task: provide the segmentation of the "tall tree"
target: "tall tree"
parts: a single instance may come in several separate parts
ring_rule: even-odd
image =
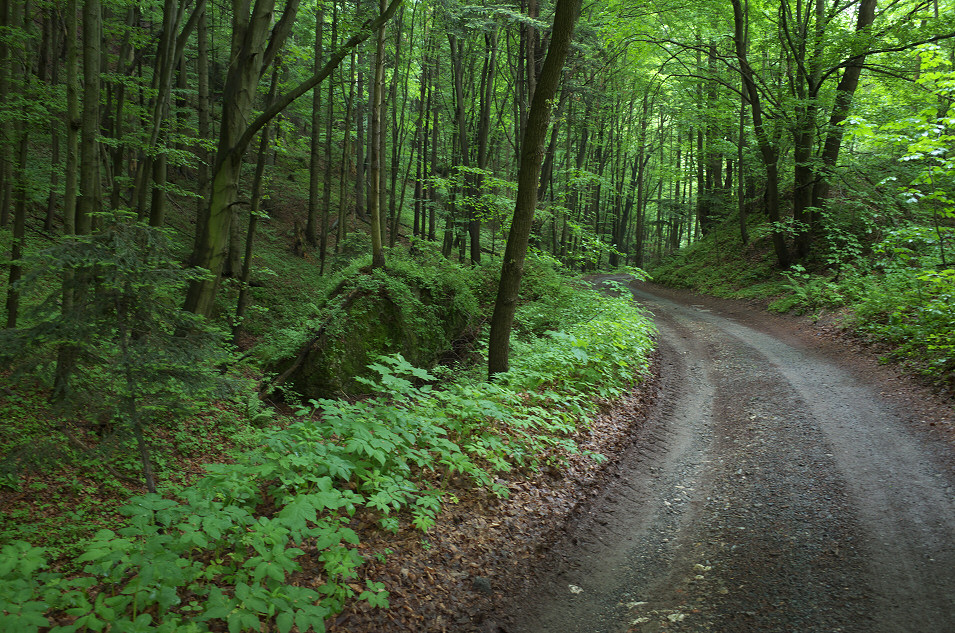
[[[382,117],[381,113],[383,100],[384,84],[385,25],[383,21],[377,30],[372,89],[372,101],[370,127],[370,190],[369,201],[370,229],[372,248],[372,268],[384,267],[385,262],[382,239],[381,202],[383,141],[382,136]],[[380,0],[380,9],[383,13],[386,9],[385,0]]]
[[[15,164],[13,171],[14,211],[12,242],[7,290],[6,305],[7,316],[6,328],[15,328],[18,320],[20,296],[18,284],[22,273],[22,265],[20,261],[23,256],[26,236],[26,222],[28,187],[26,172],[30,139],[30,129],[33,124],[34,113],[27,108],[21,119],[14,152]],[[32,28],[33,18],[30,0],[25,0],[14,12],[14,24],[23,30],[23,42],[17,53],[17,73],[20,82],[19,95],[24,105],[36,103],[32,78]]]
[[[318,228],[320,171],[321,145],[321,138],[319,132],[321,121],[321,90],[317,87],[313,89],[311,115],[310,153],[308,206],[305,233],[305,237],[309,245],[313,247],[318,244],[317,235]],[[317,4],[315,12],[314,68],[317,72],[322,66],[323,43],[324,10],[321,4]],[[324,252],[319,255],[324,260]],[[322,213],[327,213],[327,209],[323,209]]]
[[[354,48],[391,19],[402,0],[394,0],[375,18],[368,21],[328,59],[322,68],[291,91],[279,97],[261,114],[250,123],[254,95],[263,73],[271,64],[290,33],[295,19],[299,0],[289,0],[282,16],[272,28],[275,0],[256,0],[250,14],[242,0],[235,0],[232,30],[232,59],[225,83],[218,145],[213,169],[212,186],[208,207],[197,222],[197,238],[190,261],[191,265],[206,269],[211,273],[208,277],[190,283],[185,304],[186,310],[205,316],[211,315],[221,274],[237,199],[238,182],[245,151],[257,132],[271,119],[326,78]]]
[[[753,125],[766,176],[766,188],[764,199],[770,221],[775,223],[772,232],[772,241],[777,260],[781,268],[789,268],[791,261],[784,235],[778,225],[781,217],[779,191],[779,173],[778,169],[779,151],[777,146],[764,124],[764,115],[760,90],[753,70],[749,63],[747,47],[748,41],[746,35],[748,19],[748,4],[745,12],[741,0],[731,0],[734,11],[734,42],[736,54],[744,84],[746,97],[750,106]]]
[[[514,213],[503,258],[501,275],[490,330],[488,372],[490,377],[509,369],[509,344],[530,233],[536,208],[540,173],[551,114],[552,101],[557,89],[571,42],[580,4],[579,0],[557,0],[553,26],[547,54],[535,89],[521,146],[517,196]]]

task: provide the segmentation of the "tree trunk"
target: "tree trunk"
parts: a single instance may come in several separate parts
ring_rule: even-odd
[[[579,0],[557,0],[551,40],[531,105],[521,149],[521,158],[518,176],[518,189],[514,214],[503,259],[501,276],[490,331],[488,377],[509,370],[509,342],[532,224],[537,203],[538,183],[551,112],[551,102],[555,95],[570,45],[579,7]]]
[[[197,100],[198,140],[208,139],[211,135],[210,98],[209,73],[208,11],[205,7],[199,17],[199,23],[197,27],[197,67],[198,83]],[[210,176],[209,164],[210,154],[203,144],[199,141],[194,149],[198,159],[198,168],[197,179],[198,183],[197,217],[202,215],[202,207],[209,194]]]
[[[321,90],[317,85],[313,90],[311,119],[309,182],[308,210],[305,231],[305,238],[309,246],[314,247],[318,244],[317,234],[318,230],[319,196],[321,141],[319,133],[321,118]],[[322,45],[324,14],[322,6],[318,4],[315,11],[316,23],[314,46],[313,50],[314,58],[314,70],[318,71],[322,65]],[[324,262],[324,252],[320,252],[320,258]]]
[[[14,215],[6,303],[7,318],[6,327],[10,329],[16,328],[19,312],[20,293],[17,283],[21,279],[23,267],[20,261],[24,253],[26,215],[28,188],[26,175],[29,145],[29,121],[19,130],[16,148],[16,163],[13,171],[14,183]],[[33,98],[31,35],[33,19],[29,0],[25,0],[18,11],[14,12],[13,24],[22,28],[24,33],[24,43],[20,52],[17,72],[19,76],[21,97],[28,102]]]
[[[749,240],[747,223],[745,182],[744,173],[744,152],[746,144],[745,131],[745,125],[746,99],[745,92],[741,92],[738,132],[737,172],[738,206],[739,224],[741,240],[744,245],[748,244]]]
[[[738,60],[746,89],[745,93],[750,104],[754,129],[767,177],[765,198],[766,208],[771,222],[778,223],[780,219],[779,198],[778,150],[763,125],[763,114],[759,91],[754,79],[752,68],[748,64],[746,48],[745,30],[748,18],[744,11],[740,0],[731,0],[734,8],[734,41]],[[772,241],[779,266],[785,270],[792,264],[783,233],[776,226],[772,233]]]
[[[480,240],[481,221],[477,215],[473,201],[476,194],[473,175],[470,170],[471,166],[466,117],[463,62],[464,55],[463,44],[455,35],[449,33],[448,37],[452,70],[453,86],[455,106],[455,119],[458,154],[458,162],[464,168],[462,176],[462,192],[465,203],[461,205],[466,215],[467,226],[470,243],[470,259],[472,264],[479,264],[481,259]]]
[[[70,155],[79,157],[78,189],[72,214],[68,206],[64,212],[66,234],[86,235],[90,233],[92,213],[100,209],[99,192],[100,165],[97,138],[99,131],[100,71],[100,54],[102,35],[102,12],[99,0],[85,0],[82,10],[83,40],[83,82],[82,113],[76,99],[70,104],[71,83],[75,94],[75,86],[79,80],[76,65],[75,37],[78,25],[74,1],[70,0],[67,7],[67,46],[73,48],[72,56],[69,47],[67,52],[68,92],[68,110],[75,111],[80,122],[76,153],[72,153],[68,143],[67,167],[70,168]],[[78,347],[68,342],[58,347],[52,401],[60,401],[68,395]],[[67,315],[81,304],[89,282],[84,276],[65,271],[62,278],[63,291],[61,313]],[[69,198],[70,172],[67,172],[67,193]]]
[[[829,196],[832,171],[838,160],[845,129],[842,124],[848,116],[854,95],[857,88],[865,60],[865,54],[853,60],[845,69],[836,89],[835,101],[831,112],[821,157],[822,166],[816,177],[812,195],[812,205],[814,210],[810,223],[814,228],[818,223],[819,211]],[[868,28],[874,21],[877,0],[862,0],[858,8],[856,30],[860,32]]]
[[[97,140],[100,132],[100,50],[102,34],[102,14],[100,0],[85,0],[83,8],[83,77],[82,120],[80,133],[79,170],[79,197],[77,201],[76,220],[76,234],[85,235],[91,231],[92,214],[100,210],[101,203],[99,199],[100,161],[99,148]]]
[[[325,136],[325,164],[324,169],[321,231],[319,247],[320,261],[320,275],[324,274],[327,252],[329,228],[329,215],[331,211],[332,170],[334,104],[334,82],[329,80],[327,98]],[[331,48],[337,47],[338,29],[338,3],[333,2],[331,41]]]
[[[365,56],[360,49],[357,54],[357,74],[356,93],[353,104],[356,127],[355,160],[355,213],[358,218],[366,219],[366,197],[365,188],[367,172],[366,167],[366,130],[365,125],[366,111],[364,82]],[[361,0],[356,0],[356,14],[360,14],[360,8]]]
[[[542,199],[546,195],[548,188],[552,186],[553,174],[553,167],[556,156],[556,151],[560,128],[566,103],[571,92],[564,84],[558,103],[556,114],[556,119],[552,127],[550,139],[541,170],[541,181],[538,193],[538,199]]]
[[[59,63],[55,56],[59,48],[60,41],[57,14],[51,9],[45,10],[44,27],[46,31],[44,38],[43,54],[46,62],[41,63],[40,80],[45,82],[49,70],[49,81],[51,86],[56,87],[59,82]],[[55,168],[51,170],[44,224],[44,232],[53,233],[59,175],[58,170]],[[49,130],[51,142],[51,164],[57,166],[61,164],[61,151],[58,117],[54,116],[49,119]]]
[[[701,155],[702,167],[705,177],[700,183],[698,193],[700,204],[698,217],[702,234],[707,235],[718,221],[723,201],[723,192],[722,171],[723,155],[717,150],[720,131],[715,116],[717,97],[717,55],[715,42],[711,41],[708,47],[707,62],[707,74],[710,80],[707,84],[704,110],[707,114],[705,128],[701,128],[699,148]]]
[[[438,173],[437,156],[437,152],[439,133],[439,113],[440,109],[435,96],[432,101],[433,122],[431,128],[431,142],[430,167],[428,174],[430,180],[429,191],[429,222],[428,239],[433,242],[436,241],[437,221],[436,213],[437,201],[437,195],[436,188],[433,178]],[[436,55],[434,59],[434,65],[432,77],[435,82],[439,74],[439,59]]]
[[[426,234],[426,219],[424,201],[424,183],[426,159],[426,155],[430,98],[430,81],[428,52],[430,48],[430,39],[424,50],[419,76],[419,93],[417,105],[417,116],[415,137],[416,157],[414,199],[413,237],[418,237]]]
[[[14,135],[14,126],[11,121],[4,121],[0,126],[0,227],[6,227],[9,223],[9,213],[13,181],[11,153]],[[4,104],[10,97],[10,76],[13,66],[11,62],[12,57],[7,37],[0,37],[0,105]],[[0,28],[4,31],[10,28],[14,18],[13,1],[4,0],[0,5]]]
[[[244,254],[241,272],[239,276],[240,286],[235,316],[232,329],[233,344],[237,345],[242,332],[243,323],[249,300],[250,280],[255,237],[260,210],[262,195],[262,187],[270,136],[269,124],[265,124],[260,133],[260,143],[250,196],[250,214],[245,243]],[[273,68],[270,90],[267,99],[267,105],[275,99],[278,84],[280,64],[276,63]]]
[[[355,99],[355,84],[352,80],[355,74],[356,55],[353,50],[350,56],[350,63],[348,87],[348,95],[346,103],[346,109],[343,127],[345,134],[343,145],[343,157],[341,163],[339,190],[339,221],[336,239],[335,253],[340,252],[342,242],[347,235],[347,191],[346,184],[350,175],[352,145],[351,138],[351,130],[353,114],[353,106]],[[344,84],[342,88],[344,94]]]
[[[411,69],[411,60],[410,56],[404,76],[404,88],[402,101],[399,105],[397,94],[401,61],[402,45],[404,38],[404,9],[402,9],[396,20],[394,65],[389,92],[389,100],[391,107],[391,139],[390,184],[387,198],[388,202],[389,220],[388,242],[390,247],[395,247],[400,231],[400,223],[408,178],[414,157],[414,147],[412,146],[406,170],[406,175],[399,187],[400,159],[406,136],[405,117],[409,95],[409,81]],[[410,31],[408,35],[409,40],[414,41],[415,14],[418,6],[417,2],[412,10]],[[402,114],[399,119],[399,109]]]
[[[385,27],[383,23],[378,30],[376,40],[376,52],[374,62],[374,75],[372,89],[372,106],[370,126],[371,138],[370,154],[371,161],[369,209],[371,222],[370,228],[372,247],[372,268],[379,268],[385,266],[381,229],[381,210],[380,206],[381,198],[380,194],[382,178],[382,122],[381,113],[383,97],[384,82]],[[380,9],[383,13],[386,9],[385,0],[380,0]]]
[[[177,40],[186,4],[175,0],[165,0],[162,27],[154,72],[153,86],[157,91],[153,105],[150,136],[148,142],[148,153],[144,155],[141,167],[144,173],[139,182],[140,186],[146,187],[150,177],[147,171],[151,171],[152,183],[149,224],[156,227],[163,226],[165,219],[165,188],[167,176],[167,152],[164,146],[168,131],[173,71],[177,63]],[[200,2],[196,9],[202,9],[204,3]]]
[[[789,13],[783,9],[781,27],[786,34],[787,41],[791,42],[790,51],[796,57],[795,90],[796,98],[794,124],[792,131],[794,159],[793,215],[795,234],[795,250],[797,258],[804,259],[809,255],[811,235],[809,219],[815,170],[812,164],[814,146],[816,141],[815,128],[817,124],[817,95],[821,72],[820,62],[822,29],[825,17],[822,0],[815,0],[815,19],[811,18],[813,13],[808,7],[804,15],[796,15],[796,24],[785,18]],[[809,43],[814,41],[813,51],[809,52]]]
[[[243,22],[241,13],[237,14],[233,27],[233,62],[230,66],[225,85],[220,133],[208,210],[197,225],[198,239],[189,263],[211,271],[209,277],[190,283],[184,309],[205,316],[211,315],[232,222],[243,153],[255,135],[268,121],[322,81],[337,67],[348,53],[390,19],[402,0],[393,0],[384,12],[367,23],[330,57],[321,70],[289,92],[280,97],[251,123],[243,126],[251,117],[252,101],[261,75],[270,65],[289,34],[295,18],[298,0],[289,0],[281,19],[271,28],[274,0],[257,0],[250,19]]]

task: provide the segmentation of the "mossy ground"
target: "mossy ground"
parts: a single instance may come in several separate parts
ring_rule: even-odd
[[[726,298],[770,300],[786,293],[786,278],[780,274],[770,240],[769,228],[761,218],[753,217],[748,223],[749,241],[745,245],[741,239],[738,221],[731,218],[724,223],[716,226],[710,234],[648,267],[648,271],[656,282],[680,288],[693,289],[704,293]]]

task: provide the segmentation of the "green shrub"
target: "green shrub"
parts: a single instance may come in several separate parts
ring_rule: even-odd
[[[229,384],[218,369],[229,357],[222,333],[201,318],[180,309],[179,304],[185,285],[203,273],[182,267],[173,253],[166,233],[119,213],[101,217],[104,227],[94,235],[67,237],[29,259],[28,274],[17,287],[36,292],[40,299],[24,311],[22,327],[0,331],[0,359],[15,369],[13,379],[29,376],[49,382],[57,402],[92,419],[105,420],[109,433],[119,438],[135,436],[147,484],[152,487],[151,465],[143,432],[154,420],[174,417],[199,408],[201,404],[226,393]]]

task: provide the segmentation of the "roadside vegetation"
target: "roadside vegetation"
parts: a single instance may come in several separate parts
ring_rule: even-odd
[[[387,607],[387,586],[361,574],[359,523],[389,532],[430,529],[462,490],[506,497],[508,478],[559,465],[579,450],[575,440],[601,404],[619,395],[646,371],[653,327],[629,299],[608,297],[565,274],[555,260],[539,252],[529,259],[510,371],[488,383],[483,362],[487,342],[477,334],[443,364],[413,365],[400,352],[379,356],[357,380],[361,388],[346,398],[306,398],[288,385],[266,389],[274,378],[258,370],[289,354],[331,317],[344,329],[351,323],[341,308],[342,286],[367,285],[376,296],[407,296],[410,278],[418,295],[454,288],[455,302],[469,324],[485,320],[494,286],[494,264],[463,268],[426,249],[414,256],[392,251],[388,270],[361,282],[369,257],[341,263],[340,272],[305,290],[311,299],[268,329],[252,318],[245,334],[260,343],[242,356],[221,343],[226,333],[203,329],[204,348],[190,332],[192,356],[175,361],[161,332],[175,338],[174,324],[161,327],[149,320],[162,316],[163,292],[174,292],[180,278],[129,286],[130,277],[141,274],[135,257],[149,258],[160,272],[166,246],[154,235],[157,252],[112,250],[125,265],[105,266],[99,282],[117,293],[101,292],[97,319],[85,320],[84,345],[69,400],[55,407],[49,403],[54,376],[47,372],[61,338],[56,328],[75,327],[52,319],[38,299],[18,339],[5,341],[7,354],[29,341],[29,363],[12,363],[19,373],[0,395],[2,416],[22,422],[3,433],[3,521],[0,525],[0,628],[12,630],[110,630],[151,631],[258,630],[263,624],[279,631],[322,629],[324,620],[355,599]],[[436,323],[425,316],[403,322],[422,351],[432,353]],[[320,561],[321,576],[305,581],[297,575],[303,554]],[[148,468],[159,490],[146,493],[138,432],[150,450]],[[285,259],[295,279],[308,279],[309,261]],[[86,261],[75,253],[97,248],[96,239],[81,240],[70,248],[74,263]],[[37,275],[35,298],[56,289]],[[121,336],[125,326],[147,334],[128,341]],[[137,349],[135,377],[130,371],[130,345]],[[36,256],[61,262],[56,249]],[[142,246],[145,236],[128,237],[128,244]]]
[[[885,217],[886,200],[844,199],[836,203],[866,214],[853,223],[830,227],[830,232],[821,237],[820,255],[781,271],[773,256],[767,224],[750,218],[750,243],[743,244],[734,218],[693,244],[647,268],[656,282],[728,298],[762,300],[770,311],[807,315],[815,321],[824,318],[834,321],[840,328],[875,345],[886,362],[898,362],[950,392],[955,388],[955,273],[952,267],[952,245],[955,241],[955,230],[948,219],[933,227],[932,216],[910,209],[901,217]]]
[[[831,199],[812,212],[820,218],[816,229],[810,231],[811,255],[783,268],[771,255],[770,231],[784,233],[787,244],[798,250],[800,236],[809,228],[789,214],[777,222],[767,222],[763,215],[749,216],[741,231],[738,212],[729,215],[717,229],[650,268],[657,281],[722,296],[767,299],[770,311],[807,313],[816,319],[825,313],[836,314],[839,325],[887,349],[884,359],[899,361],[947,389],[955,390],[955,177],[951,109],[955,77],[950,54],[936,45],[917,48],[919,69],[903,100],[887,86],[873,81],[857,104],[857,113],[843,122],[850,157],[838,171],[842,185],[831,189]],[[787,182],[783,200],[791,206],[795,197],[795,183]]]

